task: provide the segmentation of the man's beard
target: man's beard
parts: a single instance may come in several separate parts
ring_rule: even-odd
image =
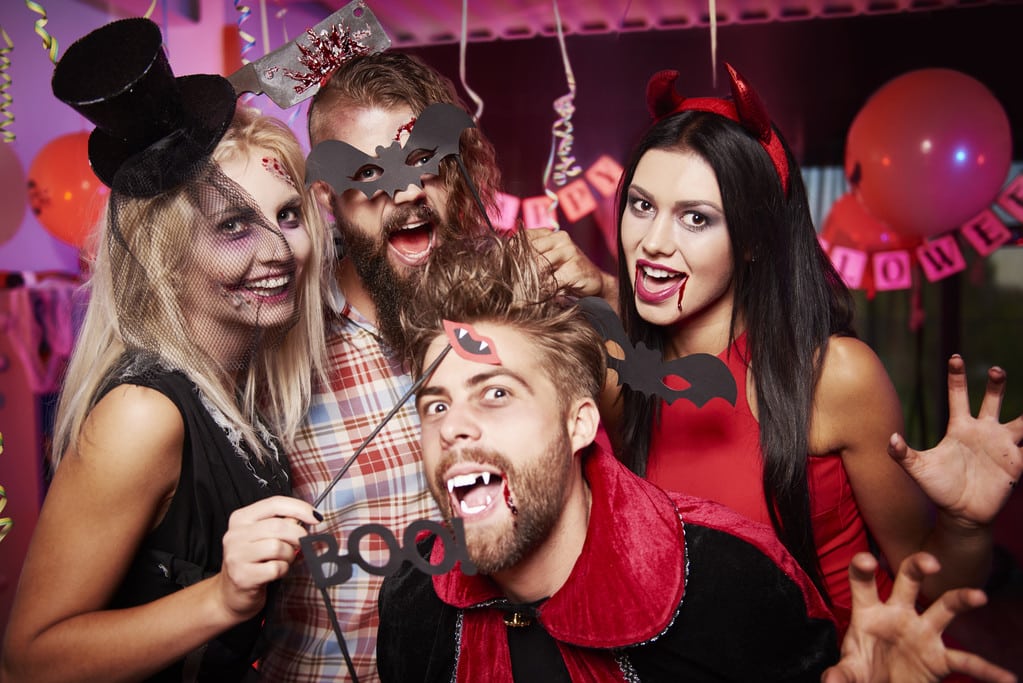
[[[344,256],[350,259],[376,309],[376,326],[383,341],[393,349],[401,349],[405,340],[400,321],[401,309],[412,304],[418,290],[423,268],[402,268],[394,266],[388,257],[389,243],[386,236],[389,232],[386,225],[378,238],[372,238],[349,223],[342,217],[337,216],[337,223]],[[395,211],[389,222],[394,225],[404,225],[412,214],[433,221],[435,232],[439,231],[440,218],[427,207],[419,207],[404,211]]]
[[[451,500],[443,475],[454,463],[465,461],[490,465],[503,473],[506,499],[504,503],[515,511],[509,525],[490,525],[485,529],[466,528],[466,545],[470,557],[480,573],[489,575],[515,566],[547,538],[556,524],[563,510],[573,458],[570,438],[563,426],[558,434],[541,455],[518,467],[497,451],[482,449],[468,449],[446,456],[434,470],[433,483],[433,494],[446,518],[450,519],[453,515]],[[512,491],[508,501],[508,490]]]

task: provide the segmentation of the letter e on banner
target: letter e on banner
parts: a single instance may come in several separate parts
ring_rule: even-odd
[[[596,210],[596,203],[593,196],[586,183],[580,179],[576,179],[557,192],[560,206],[566,217],[571,222],[575,222]]]
[[[1008,213],[1018,220],[1023,221],[1023,173],[1015,177],[1002,192],[997,199],[997,204]]]
[[[874,285],[878,291],[888,291],[900,289],[907,289],[911,286],[912,280],[910,252],[905,250],[894,250],[896,251],[877,252],[872,255]]]
[[[848,287],[856,289],[861,286],[863,275],[866,269],[868,257],[866,252],[841,246],[835,246],[830,253],[831,261],[845,282]]]
[[[604,197],[611,197],[615,195],[619,181],[623,173],[623,169],[614,159],[607,155],[603,155],[585,171],[585,179]]]
[[[960,232],[963,236],[981,256],[988,256],[1011,239],[1011,232],[1001,221],[992,210],[986,209],[961,227]]]
[[[554,229],[557,228],[554,218],[550,215],[549,211],[554,201],[545,195],[522,199],[521,207],[524,221],[524,225],[527,229],[542,228]]]
[[[932,282],[942,279],[965,269],[965,259],[953,235],[949,234],[926,243],[917,248],[916,252],[921,266],[928,280]]]

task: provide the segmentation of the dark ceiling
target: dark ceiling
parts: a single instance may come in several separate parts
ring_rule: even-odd
[[[848,127],[871,94],[892,78],[916,69],[939,67],[960,70],[986,85],[1006,110],[1012,128],[1015,159],[1023,159],[1023,81],[1020,77],[1020,32],[1023,27],[1023,2],[1007,2],[964,8],[844,18],[718,26],[718,87],[711,82],[710,34],[706,28],[612,34],[567,36],[566,47],[576,80],[574,152],[584,166],[606,152],[621,160],[648,118],[643,99],[646,79],[658,69],[673,68],[682,71],[679,86],[691,95],[727,94],[720,63],[728,60],[753,83],[803,165],[842,165]],[[469,43],[466,52],[466,82],[485,101],[481,125],[496,142],[505,171],[526,184],[517,194],[540,190],[540,178],[550,147],[550,129],[556,118],[551,102],[568,91],[557,40],[548,36],[522,40]],[[409,49],[459,83],[459,45],[450,44]],[[533,175],[537,186],[527,187]]]
[[[459,83],[459,45],[463,8],[467,8],[466,82],[485,102],[481,124],[497,146],[503,169],[519,196],[540,192],[555,120],[552,101],[568,92],[552,7],[560,7],[568,56],[576,80],[574,152],[584,167],[604,153],[621,160],[647,120],[643,99],[645,82],[654,71],[670,67],[682,71],[680,85],[689,95],[727,94],[721,63],[728,60],[753,83],[803,165],[839,165],[843,162],[845,138],[850,125],[871,94],[892,78],[917,69],[940,67],[962,71],[987,86],[1006,110],[1012,127],[1015,160],[1023,159],[1023,81],[1020,77],[1023,0],[464,0],[366,0],[393,40],[393,48],[412,51]],[[294,36],[348,0],[266,0],[244,3],[256,10],[263,5],[274,36],[286,22],[286,35]],[[166,0],[160,7],[171,8],[171,21],[195,21],[196,0]],[[152,0],[80,0],[130,14],[144,11]],[[717,85],[712,82],[711,37],[716,34]],[[240,3],[224,0],[225,18],[233,21]],[[712,1],[716,8],[717,30],[710,29],[707,9]],[[255,13],[249,19],[250,31],[260,24]]]

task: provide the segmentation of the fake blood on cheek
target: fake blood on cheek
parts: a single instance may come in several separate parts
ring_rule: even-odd
[[[511,494],[507,485],[505,485],[503,489],[504,496],[505,502],[508,507],[513,515],[517,515],[518,511],[511,498]]]

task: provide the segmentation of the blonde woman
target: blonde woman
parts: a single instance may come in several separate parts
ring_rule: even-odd
[[[236,106],[234,90],[221,76],[173,76],[164,57],[159,29],[147,19],[126,19],[101,27],[71,47],[57,66],[53,93],[98,125],[90,140],[90,160],[97,175],[112,191],[89,287],[90,301],[61,394],[53,448],[57,466],[24,567],[5,643],[2,672],[8,681],[241,680],[252,674],[269,586],[289,570],[307,526],[320,518],[308,503],[293,498],[285,453],[307,406],[312,378],[322,365],[322,261],[330,247],[322,220],[304,189],[304,156],[292,132],[282,123]]]

